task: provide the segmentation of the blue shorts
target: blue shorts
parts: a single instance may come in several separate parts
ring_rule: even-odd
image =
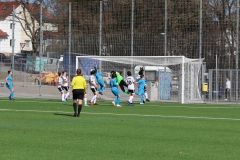
[[[6,87],[10,90],[14,87],[11,85],[6,85]]]
[[[113,87],[111,90],[114,95],[116,96],[120,94],[119,90],[117,89],[119,88]]]

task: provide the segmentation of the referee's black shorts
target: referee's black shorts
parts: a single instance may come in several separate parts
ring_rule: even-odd
[[[73,92],[73,99],[78,99],[83,100],[84,96],[84,89],[73,89],[72,94]]]

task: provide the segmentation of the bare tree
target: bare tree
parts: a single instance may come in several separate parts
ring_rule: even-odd
[[[23,9],[18,12],[15,13],[15,17],[16,17],[18,24],[19,22],[21,26],[25,33],[31,40],[33,51],[33,52],[36,56],[40,41],[40,6],[41,0],[36,0],[32,2],[31,4],[29,0],[16,0],[21,6],[22,8]],[[47,11],[47,8],[49,4],[48,1],[43,1],[43,23],[46,22],[48,22],[53,19],[53,17],[50,12]]]
[[[236,26],[236,1],[228,0],[213,0],[208,2],[208,5],[205,6],[206,10],[205,11],[205,16],[207,17],[208,21],[209,22],[204,22],[209,24],[211,23],[214,27],[212,31],[213,32],[217,32],[217,35],[215,35],[215,42],[217,49],[216,51],[215,51],[218,55],[220,59],[220,67],[222,68],[226,68],[231,67],[228,65],[235,66],[230,64],[229,63],[226,59],[229,56],[233,59],[235,57],[230,55],[234,55],[235,47],[236,43],[235,40],[236,32],[235,34]]]

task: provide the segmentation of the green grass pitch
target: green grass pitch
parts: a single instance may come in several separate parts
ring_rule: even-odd
[[[72,101],[63,103],[58,100],[46,99],[18,99],[14,101],[10,101],[5,98],[0,98],[0,130],[1,136],[0,153],[0,159],[9,160],[17,159],[20,160],[32,159],[36,160],[49,159],[58,159],[105,160],[149,160],[153,159],[168,160],[236,160],[240,159],[240,106],[235,104],[189,104],[150,102],[143,105],[127,106],[125,102],[121,102],[122,108],[113,107],[110,101],[98,101],[98,106],[83,107],[80,117],[73,117]]]

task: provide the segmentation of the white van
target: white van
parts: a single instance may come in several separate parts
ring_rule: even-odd
[[[158,72],[159,71],[164,72],[165,68],[166,67],[158,66],[143,66],[139,65],[134,68],[135,78],[138,76],[140,69],[141,68],[143,68],[145,72],[145,73],[148,77],[148,80],[153,81],[159,81],[155,78],[157,78]],[[171,71],[167,66],[166,69],[166,73],[170,73]]]

